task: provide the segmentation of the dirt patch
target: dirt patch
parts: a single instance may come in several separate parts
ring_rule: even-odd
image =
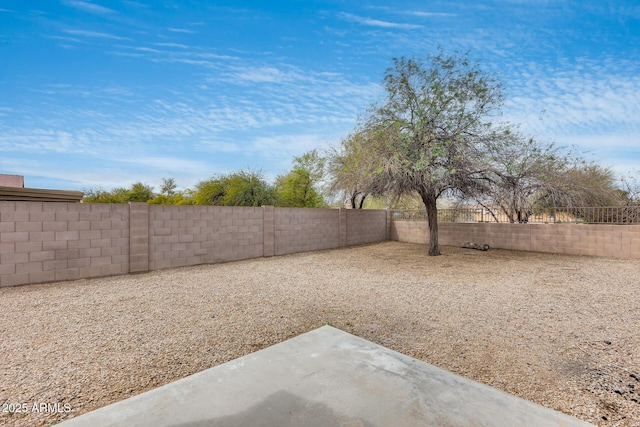
[[[322,326],[329,324],[400,352],[598,425],[640,426],[640,279],[639,261],[543,254],[492,249],[486,252],[444,246],[441,257],[427,257],[425,245],[387,242],[379,244],[269,258],[168,270],[139,275],[0,289],[1,343],[0,403],[28,405],[28,412],[0,413],[0,425],[47,425],[110,404]],[[52,404],[44,411],[33,411],[33,404]]]

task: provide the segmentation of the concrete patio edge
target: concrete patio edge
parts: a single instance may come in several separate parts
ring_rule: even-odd
[[[186,427],[209,426],[323,426],[333,425],[349,427],[364,426],[501,426],[508,425],[531,426],[587,426],[591,424],[425,363],[329,326],[324,326],[283,342],[144,393],[63,422],[59,425],[65,427],[90,426],[176,426]]]

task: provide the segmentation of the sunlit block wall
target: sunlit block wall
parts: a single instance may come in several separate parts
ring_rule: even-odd
[[[392,221],[390,212],[378,210],[318,209],[259,207],[169,206],[136,203],[126,205],[0,201],[0,286],[9,286],[142,272],[167,268],[237,260],[392,240],[427,244],[429,235],[427,221]],[[466,242],[485,243],[495,248],[568,254],[640,259],[640,226],[617,225],[450,223],[440,223],[439,228],[439,244],[457,246]]]
[[[138,203],[125,205],[31,202],[0,202],[0,286],[9,286],[142,272],[167,268],[221,262],[323,249],[388,240],[390,229],[390,215],[385,211],[354,211],[342,209],[310,209],[262,207],[169,206]]]
[[[18,202],[0,202],[0,286],[5,286],[123,274],[129,272],[130,231],[129,227],[130,209],[129,205],[94,205],[74,203]]]
[[[149,211],[149,270],[237,260],[263,256],[263,246],[264,228],[263,223],[264,209],[259,207],[178,206],[144,205]]]

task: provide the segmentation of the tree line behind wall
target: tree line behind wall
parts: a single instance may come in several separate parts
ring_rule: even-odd
[[[327,205],[320,189],[320,182],[323,176],[324,159],[314,150],[294,158],[294,165],[288,173],[278,176],[273,184],[267,182],[261,172],[245,170],[220,175],[201,181],[193,188],[178,190],[175,178],[163,178],[159,193],[155,193],[153,186],[140,182],[133,183],[129,188],[120,187],[109,190],[97,188],[85,190],[84,203],[116,203],[145,202],[151,204],[194,205],[243,206],[259,206],[268,205],[282,207],[322,207]]]

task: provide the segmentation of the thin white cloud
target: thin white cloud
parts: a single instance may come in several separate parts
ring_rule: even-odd
[[[193,48],[186,45],[171,43],[154,43],[153,46],[170,48],[171,47],[179,48],[181,50],[167,49],[158,49],[146,46],[118,46],[122,50],[114,51],[108,51],[107,53],[120,56],[143,58],[153,62],[180,63],[212,69],[218,69],[223,66],[225,62],[238,60],[239,57],[227,55],[223,55],[210,52],[204,52],[197,48]]]
[[[31,129],[27,132],[20,132],[20,130],[9,130],[5,131],[0,134],[0,151],[23,151],[27,152],[33,150],[58,153],[77,152],[85,152],[90,150],[90,145],[85,136],[66,131],[51,129],[42,129]]]
[[[195,52],[191,55],[198,58],[211,59],[235,60],[240,58],[239,57],[227,55],[223,55],[206,52]]]
[[[605,134],[615,129],[634,134],[640,133],[640,124],[637,119],[640,115],[640,94],[637,89],[640,85],[640,77],[629,68],[626,72],[622,64],[618,69],[611,65],[599,65],[591,63],[586,63],[570,68],[555,70],[534,68],[523,72],[519,79],[515,78],[511,83],[504,112],[515,120],[524,124],[534,133],[550,137],[564,138],[578,135]]]
[[[562,146],[572,147],[585,158],[613,168],[615,173],[622,174],[627,170],[639,168],[640,142],[640,94],[637,89],[640,85],[640,75],[635,64],[616,58],[611,60],[605,59],[597,62],[584,60],[562,66],[551,67],[540,64],[522,64],[522,69],[510,77],[503,117],[509,122],[520,123],[523,131],[539,139],[553,141]]]
[[[91,31],[87,30],[69,29],[64,29],[63,31],[68,34],[70,34],[87,37],[96,38],[106,39],[121,40],[131,40],[130,38],[118,36],[112,34],[101,32]]]
[[[128,0],[121,0],[123,3],[129,6],[142,9],[148,9],[149,7],[149,5],[140,2]]]
[[[122,158],[122,157],[111,159],[118,162],[128,163],[160,170],[169,173],[178,172],[182,170],[205,170],[208,164],[204,161],[198,160],[193,160],[176,157],[172,157],[160,156],[156,157],[150,156],[146,156],[141,158]]]
[[[79,43],[85,43],[85,42],[77,38],[73,37],[60,36],[52,35],[45,35],[44,37],[46,38],[68,42]]]
[[[143,52],[157,53],[161,53],[162,51],[160,50],[147,47],[135,47],[132,49]]]
[[[455,17],[458,15],[451,13],[437,12],[415,11],[405,11],[402,13],[409,15],[420,17],[431,18],[433,17],[438,18],[443,17],[447,18],[451,17]]]
[[[168,31],[179,33],[192,34],[196,34],[196,31],[191,30],[187,29],[179,28],[167,28]]]
[[[325,139],[316,134],[291,134],[287,135],[267,136],[257,137],[251,140],[246,150],[249,152],[258,152],[267,157],[277,157],[290,159],[293,154],[301,153],[311,150],[327,143]]]
[[[167,47],[172,47],[184,49],[187,49],[189,46],[183,44],[175,43],[155,43],[156,46]]]
[[[0,129],[0,150],[16,153],[35,150],[42,153],[53,152],[61,154],[99,157],[108,160],[117,159],[124,149],[135,159],[149,157],[149,150],[160,153],[184,143],[189,149],[217,153],[212,158],[224,163],[222,156],[236,156],[232,167],[262,167],[274,158],[279,164],[289,163],[291,157],[328,142],[327,134],[340,135],[351,129],[358,115],[380,89],[377,84],[366,82],[351,82],[337,72],[314,72],[283,64],[276,66],[240,67],[226,63],[225,73],[215,72],[205,81],[195,82],[174,95],[167,91],[155,100],[136,98],[137,90],[117,87],[87,88],[72,86],[49,86],[39,88],[55,98],[54,118],[37,119],[40,128],[33,129],[29,123],[15,124],[10,128]],[[94,111],[66,109],[59,107],[77,96],[93,98]],[[235,74],[254,81],[246,86],[236,85],[230,90],[228,80]],[[147,166],[162,169],[164,156],[154,156]],[[261,86],[256,77],[266,75],[274,85]]]
[[[404,30],[424,28],[421,25],[391,22],[379,20],[371,18],[361,16],[349,13],[342,12],[337,14],[339,18],[350,22],[354,22],[363,25],[384,28],[406,29]]]
[[[97,87],[90,88],[75,86],[68,84],[51,84],[29,89],[28,91],[50,95],[54,95],[61,98],[66,96],[100,99],[106,99],[115,100],[121,102],[126,102],[128,98],[134,97],[134,92],[126,88],[117,86]],[[82,110],[86,112],[90,110]]]
[[[281,71],[280,69],[273,67],[261,67],[257,68],[244,68],[232,75],[232,80],[244,82],[257,83],[282,83],[295,80],[302,78],[300,74],[294,71]]]
[[[92,14],[101,15],[110,15],[118,13],[115,10],[93,3],[77,0],[67,0],[62,3],[75,8]]]
[[[219,153],[237,153],[241,151],[241,148],[237,142],[224,141],[220,139],[207,137],[203,137],[197,144],[198,148],[203,150],[208,151]]]
[[[572,147],[578,151],[578,154],[588,161],[594,161],[604,166],[611,167],[614,172],[617,176],[621,176],[630,171],[640,171],[640,163],[638,159],[640,155],[640,131],[636,133],[621,134],[616,132],[612,133],[593,134],[570,136],[564,136],[556,140],[556,143],[561,146]]]
[[[87,183],[87,177],[92,176],[90,170],[81,170],[70,162],[65,162],[59,161],[56,167],[42,168],[43,159],[36,155],[32,155],[22,157],[0,158],[0,169],[8,173],[33,177],[40,177],[48,181],[53,180],[76,184],[74,185],[64,185],[69,189],[78,189]],[[35,185],[27,178],[25,183],[27,187],[36,188],[42,188],[42,186]],[[62,189],[61,184],[47,184],[48,188]]]
[[[151,185],[158,191],[161,184],[161,177],[174,177],[180,189],[191,187],[197,182],[209,176],[221,168],[216,168],[213,164],[203,161],[192,161],[175,158],[166,158],[151,161],[149,165],[135,161],[136,167],[132,167],[132,163],[118,158],[96,158],[89,156],[62,156],[57,161],[55,167],[41,168],[46,159],[33,154],[25,157],[8,159],[0,158],[0,169],[9,173],[28,176],[26,184],[31,187],[43,187],[33,183],[34,178],[48,182],[55,181],[55,184],[46,184],[47,188],[64,189],[62,188],[84,191],[91,189],[110,189],[118,187],[129,187],[131,183],[140,181]]]
[[[113,51],[107,51],[106,53],[118,56],[128,57],[135,58],[144,58],[146,54],[142,53],[133,53],[129,52]]]

